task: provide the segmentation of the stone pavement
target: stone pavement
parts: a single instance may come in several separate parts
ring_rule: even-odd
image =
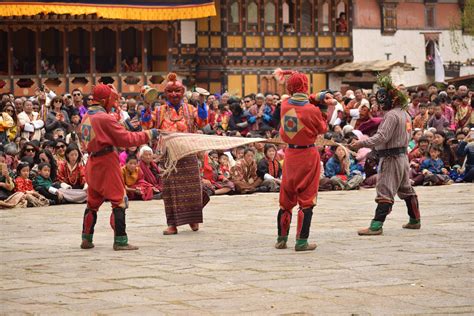
[[[345,315],[390,314],[474,314],[473,255],[474,185],[464,185],[417,188],[422,212],[422,229],[418,231],[403,230],[401,226],[407,219],[404,203],[398,200],[385,226],[384,237],[357,237],[356,230],[368,224],[374,209],[374,190],[321,193],[314,215],[311,236],[320,245],[316,251],[308,253],[295,253],[293,249],[277,250],[273,248],[276,230],[277,195],[268,193],[248,196],[213,197],[204,214],[205,222],[200,232],[193,232],[184,226],[176,236],[162,236],[161,231],[166,227],[162,201],[132,202],[127,218],[130,242],[141,247],[138,252],[113,252],[112,247],[112,232],[109,226],[109,208],[105,207],[100,211],[95,239],[96,249],[79,250],[83,205],[71,205],[32,209],[0,210],[1,248],[0,314],[7,314],[201,314],[341,314]],[[290,239],[293,245],[296,221],[294,216]]]

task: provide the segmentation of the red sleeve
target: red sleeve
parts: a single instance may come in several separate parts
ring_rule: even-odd
[[[327,132],[327,126],[326,119],[326,115],[321,112],[319,108],[315,107],[313,113],[314,113],[313,118],[313,123],[318,133],[319,134],[323,134]]]
[[[58,168],[57,179],[60,183],[61,182],[67,183],[66,178],[65,170],[65,166],[66,162],[61,162]]]
[[[118,147],[126,147],[139,146],[148,142],[152,138],[152,134],[151,130],[146,131],[142,132],[130,132],[126,130],[124,126],[120,125],[111,115],[107,115],[107,119],[105,119],[101,125],[102,129],[107,135],[111,142],[113,146]]]

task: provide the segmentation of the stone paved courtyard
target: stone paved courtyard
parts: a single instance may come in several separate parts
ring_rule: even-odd
[[[311,239],[319,242],[318,250],[310,253],[295,253],[293,249],[277,250],[273,248],[276,228],[277,194],[213,197],[205,211],[205,223],[197,234],[184,226],[176,236],[163,236],[161,232],[166,225],[162,201],[132,202],[127,218],[130,242],[141,247],[137,252],[113,252],[108,205],[100,211],[95,240],[96,248],[86,251],[79,249],[83,204],[32,209],[0,210],[1,218],[1,314],[187,314],[359,314],[474,314],[473,253],[474,185],[455,185],[442,187],[418,187],[422,216],[422,231],[408,231],[400,228],[407,218],[404,203],[398,200],[386,224],[384,237],[357,237],[356,230],[368,224],[373,212],[375,191],[321,192],[313,221]],[[296,220],[294,216],[290,239],[293,245]]]

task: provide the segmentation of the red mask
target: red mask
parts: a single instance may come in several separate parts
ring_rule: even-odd
[[[183,85],[180,81],[177,80],[177,75],[173,73],[171,73],[167,75],[167,79],[168,81],[165,87],[165,88],[164,92],[167,99],[172,105],[176,106],[180,104],[183,99],[184,95],[185,89]]]

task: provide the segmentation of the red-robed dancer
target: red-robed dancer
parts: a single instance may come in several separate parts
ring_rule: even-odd
[[[327,131],[326,119],[322,113],[327,111],[327,105],[333,102],[331,94],[327,93],[321,93],[310,98],[308,94],[308,80],[305,74],[291,71],[284,71],[277,69],[274,74],[282,80],[285,75],[290,75],[286,82],[286,86],[291,97],[281,103],[281,125],[279,133],[283,141],[289,144],[285,152],[285,160],[279,198],[280,208],[277,219],[278,237],[275,247],[279,249],[285,249],[288,237],[292,214],[292,209],[299,204],[295,251],[315,250],[317,244],[308,244],[313,209],[315,205],[318,191],[320,171],[320,156],[314,144],[318,135]]]
[[[189,224],[193,231],[199,230],[199,223],[203,222],[202,209],[209,202],[209,198],[202,188],[198,160],[195,154],[183,158],[177,162],[176,171],[172,171],[169,175],[163,177],[163,188],[162,195],[164,202],[168,228],[162,232],[165,235],[172,235],[177,234],[177,226]],[[167,77],[167,83],[165,87],[166,104],[160,106],[156,112],[156,127],[161,130],[173,132],[180,132],[193,133],[207,124],[208,113],[205,104],[199,104],[197,109],[192,105],[184,102],[183,100],[185,89],[182,83],[177,80],[176,74],[170,73]]]
[[[97,212],[105,200],[109,200],[112,205],[112,213],[110,219],[110,223],[114,231],[113,250],[135,250],[139,248],[129,244],[126,232],[125,210],[128,206],[127,199],[119,162],[119,157],[114,147],[126,147],[138,146],[147,142],[158,135],[156,128],[145,132],[129,132],[120,124],[117,116],[120,110],[117,106],[118,94],[113,85],[98,84],[93,90],[93,101],[82,121],[81,130],[81,137],[84,147],[89,154],[85,176],[88,184],[87,197],[87,206],[84,214],[81,249],[94,248],[93,239],[94,229],[97,219]]]

